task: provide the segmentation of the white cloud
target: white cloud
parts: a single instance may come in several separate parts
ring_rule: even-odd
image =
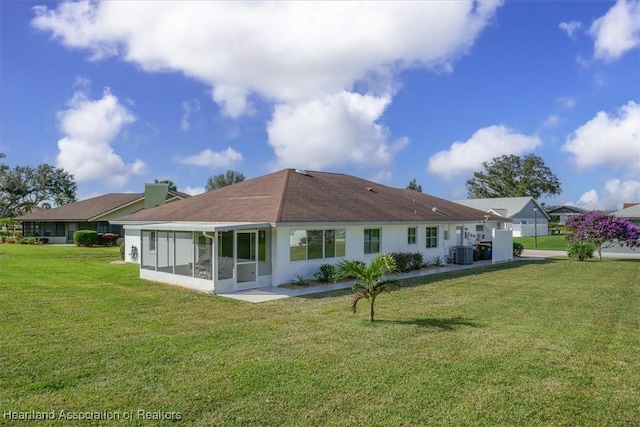
[[[584,193],[574,205],[587,209],[593,209],[616,210],[621,209],[625,202],[636,202],[640,200],[640,181],[636,180],[631,180],[623,181],[619,179],[610,179],[605,184],[604,188],[601,192],[602,196],[594,189]]]
[[[562,150],[572,153],[578,166],[583,168],[592,166],[605,165],[616,168],[625,167],[636,170],[640,169],[640,105],[631,101],[619,109],[617,116],[610,115],[602,111],[598,112],[595,117],[577,129],[567,138]]]
[[[170,70],[182,72],[213,86],[213,98],[225,107],[231,117],[242,113],[247,106],[246,97],[251,91],[279,101],[304,100],[345,89],[369,73],[416,66],[441,66],[469,48],[477,36],[490,20],[499,5],[498,1],[412,2],[157,2],[91,2],[87,0],[74,3],[63,3],[55,9],[39,6],[35,8],[36,17],[31,21],[36,28],[50,32],[66,46],[87,49],[97,58],[118,54],[148,70]]]
[[[82,92],[77,92],[69,102],[69,108],[58,113],[59,124],[66,137],[58,141],[59,153],[57,157],[57,166],[61,167],[73,174],[77,182],[83,182],[97,180],[105,182],[108,187],[115,188],[123,186],[131,176],[143,173],[146,167],[145,163],[141,160],[136,160],[131,164],[127,165],[114,151],[110,144],[125,126],[135,121],[134,117],[107,88],[104,92],[102,98],[97,100],[91,100]]]
[[[584,193],[576,203],[574,203],[575,206],[591,210],[595,209],[599,209],[599,199],[597,191],[593,189]]]
[[[617,201],[620,209],[623,203],[628,202],[636,202],[640,200],[640,180],[632,180],[622,181],[619,179],[611,179],[606,182],[605,187],[606,194]]]
[[[470,139],[464,142],[454,142],[449,150],[439,152],[429,158],[428,165],[428,171],[446,179],[457,175],[473,173],[482,169],[482,163],[503,155],[519,155],[530,152],[540,145],[541,141],[539,137],[515,133],[502,125],[495,125],[489,127],[478,129]]]
[[[559,24],[559,28],[565,32],[571,39],[575,39],[576,37],[576,32],[582,28],[582,23],[578,21],[573,21],[569,22],[563,22]]]
[[[267,126],[269,142],[274,148],[277,158],[277,167],[297,167],[320,170],[330,166],[350,164],[377,167],[388,164],[398,150],[402,149],[407,142],[405,137],[390,143],[388,129],[376,123],[390,102],[390,97],[377,97],[369,95],[361,95],[345,91],[322,99],[293,105],[286,104],[277,106],[272,119]]]
[[[346,106],[358,99],[370,105],[381,99],[387,107],[397,89],[397,75],[405,69],[420,67],[437,71],[452,71],[452,61],[468,51],[479,34],[491,21],[501,1],[397,2],[189,2],[92,1],[87,0],[77,3],[63,3],[53,10],[43,5],[35,8],[34,27],[49,32],[66,46],[88,50],[93,60],[117,55],[147,71],[175,71],[206,84],[224,116],[234,118],[255,112],[250,99],[257,97],[276,106],[269,128],[278,163],[295,163],[299,165],[306,161],[327,166],[344,164],[344,159],[335,153],[344,153],[344,136],[353,134],[355,128],[364,131],[366,135],[357,137],[367,145],[349,156],[348,162],[362,163],[361,155],[372,155],[374,162],[388,162],[394,148],[407,142],[402,140],[392,144],[386,141],[388,131],[376,123],[381,115],[367,116],[365,111],[373,107]],[[320,133],[329,132],[341,138],[332,140],[324,138],[325,149],[332,161],[318,159],[318,141],[294,140],[280,132],[288,129],[308,138],[323,138],[306,131],[317,128],[320,121],[326,126]],[[307,117],[308,110],[328,112],[335,121]],[[336,112],[346,110],[347,118],[340,117]]]
[[[194,99],[190,101],[184,101],[181,106],[182,108],[182,115],[180,128],[184,131],[188,131],[191,126],[190,120],[192,114],[198,113],[200,110],[200,103],[198,99]]]
[[[204,187],[192,187],[188,186],[186,187],[180,187],[179,186],[178,191],[188,194],[192,196],[198,195],[203,193],[206,191]]]
[[[383,184],[390,181],[392,177],[392,172],[388,170],[380,170],[367,179],[370,180],[370,181]]]
[[[243,156],[230,147],[229,146],[226,150],[215,152],[210,149],[206,149],[197,154],[181,158],[176,158],[176,161],[182,164],[204,167],[220,168],[223,167],[231,167],[239,162],[243,160]]]
[[[557,126],[560,122],[560,117],[554,114],[549,116],[543,121],[542,126],[548,128],[552,128]]]
[[[603,16],[594,21],[589,30],[589,34],[594,38],[595,46],[595,50],[594,55],[596,59],[607,61],[617,60],[628,51],[640,46],[640,0],[618,0],[614,6]]]

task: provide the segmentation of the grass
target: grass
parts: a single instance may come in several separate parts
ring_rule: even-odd
[[[535,246],[535,237],[514,237],[513,240],[514,242],[523,244],[525,249],[554,250],[563,251],[567,251],[567,241],[565,235],[547,235],[543,236],[537,236],[537,249]]]
[[[405,280],[400,289],[377,299],[376,322],[368,323],[366,309],[350,315],[348,290],[255,304],[202,294],[139,279],[136,266],[108,264],[118,257],[118,249],[9,245],[0,245],[0,410],[4,411],[93,411],[133,415],[128,425],[149,424],[138,417],[138,410],[150,411],[151,416],[180,412],[180,426],[224,425],[275,426],[285,425],[565,426],[573,425],[640,426],[640,283],[640,262],[628,260],[519,262]],[[57,420],[37,425],[85,425]],[[122,420],[93,423],[104,425],[123,425]],[[152,425],[174,425],[170,420],[159,420]],[[13,425],[17,422],[0,417],[0,424]]]

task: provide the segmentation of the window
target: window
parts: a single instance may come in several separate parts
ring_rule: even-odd
[[[346,229],[336,229],[335,232],[335,257],[345,257],[346,251]]]
[[[338,229],[336,230],[290,230],[290,260],[295,261],[317,259],[341,257],[345,257],[345,239],[346,229]]]
[[[141,268],[151,270],[156,270],[155,236],[155,231],[142,231],[142,235],[141,244],[142,245],[140,254],[141,256]]]
[[[364,229],[364,254],[372,254],[380,252],[380,229]]]
[[[410,227],[408,228],[407,237],[407,243],[410,244],[416,244],[416,227]]]
[[[323,238],[324,230],[307,230],[307,259],[319,259],[323,258]]]
[[[426,230],[426,247],[429,248],[434,248],[438,247],[438,227],[427,227]]]
[[[192,232],[174,232],[174,274],[188,276],[193,276],[194,252],[194,237]]]
[[[270,257],[271,229],[259,229],[258,232],[258,276],[271,275],[271,255]]]
[[[223,231],[217,233],[218,237],[217,242],[218,250],[217,248],[218,262],[218,279],[222,280],[234,278],[234,231]]]

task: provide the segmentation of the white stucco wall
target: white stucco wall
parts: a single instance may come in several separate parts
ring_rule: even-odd
[[[513,236],[518,237],[532,237],[536,235],[541,236],[548,235],[548,225],[546,221],[537,223],[537,226],[535,226],[532,219],[525,224],[513,223],[512,227],[513,231]]]
[[[208,280],[142,269],[140,274],[142,278],[181,286],[207,292],[227,292],[251,287],[274,286],[291,282],[295,275],[301,274],[310,280],[314,279],[313,275],[321,264],[335,264],[340,258],[330,258],[296,261],[290,261],[290,231],[295,230],[316,230],[345,229],[345,258],[352,260],[370,261],[376,254],[364,255],[364,229],[381,228],[380,252],[422,252],[425,263],[430,263],[436,255],[445,259],[449,256],[451,248],[458,245],[471,246],[479,240],[486,241],[493,241],[494,262],[512,259],[512,233],[510,229],[496,233],[497,222],[480,223],[479,222],[461,224],[389,224],[381,226],[367,225],[357,225],[343,226],[336,224],[314,227],[302,225],[280,226],[271,229],[272,275],[257,276],[257,282],[246,282],[236,283],[235,279],[220,281]],[[131,258],[132,245],[138,248],[139,257],[135,262],[140,263],[142,253],[141,230],[125,228],[125,261],[134,262]],[[434,248],[426,248],[426,227],[438,227],[438,246]],[[416,244],[408,244],[408,227],[416,227]],[[484,224],[483,237],[475,229],[480,224]],[[217,265],[212,273],[216,278]],[[158,245],[166,244],[159,240]]]
[[[180,275],[176,275],[157,271],[142,269],[140,271],[140,277],[145,279],[170,284],[178,286],[203,292],[213,292],[213,281]]]
[[[339,258],[331,258],[297,261],[290,261],[290,242],[289,238],[291,230],[334,229],[346,229],[346,236],[345,259],[370,261],[376,254],[364,255],[364,229],[381,228],[381,252],[422,252],[426,264],[437,256],[444,258],[449,254],[449,248],[459,245],[456,239],[456,225],[462,228],[462,245],[472,245],[476,242],[475,229],[476,223],[465,224],[399,224],[378,226],[368,225],[349,226],[331,225],[322,227],[298,226],[281,226],[276,228],[273,233],[274,238],[272,244],[274,251],[272,282],[274,286],[291,282],[295,275],[301,274],[310,279],[314,279],[313,275],[321,264],[335,264]],[[426,248],[426,227],[438,226],[438,248]],[[416,244],[408,244],[407,233],[409,227],[417,227]],[[492,241],[491,230],[487,227],[485,231],[485,241]],[[445,240],[445,230],[450,238]],[[489,225],[496,227],[495,223]],[[512,250],[511,244],[508,250]]]
[[[127,229],[125,225],[125,262],[134,262],[140,265],[141,243],[141,231],[136,229]],[[131,249],[134,245],[138,250],[138,259],[134,261],[131,258]]]

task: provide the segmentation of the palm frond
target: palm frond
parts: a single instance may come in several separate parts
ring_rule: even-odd
[[[360,300],[365,299],[369,299],[369,295],[364,289],[360,289],[352,295],[350,306],[351,309],[354,314],[356,313],[357,304]]]
[[[376,291],[376,295],[383,291],[390,292],[392,291],[395,285],[399,285],[399,281],[395,280],[387,279],[388,280],[384,280],[377,282],[374,286],[374,290]]]

